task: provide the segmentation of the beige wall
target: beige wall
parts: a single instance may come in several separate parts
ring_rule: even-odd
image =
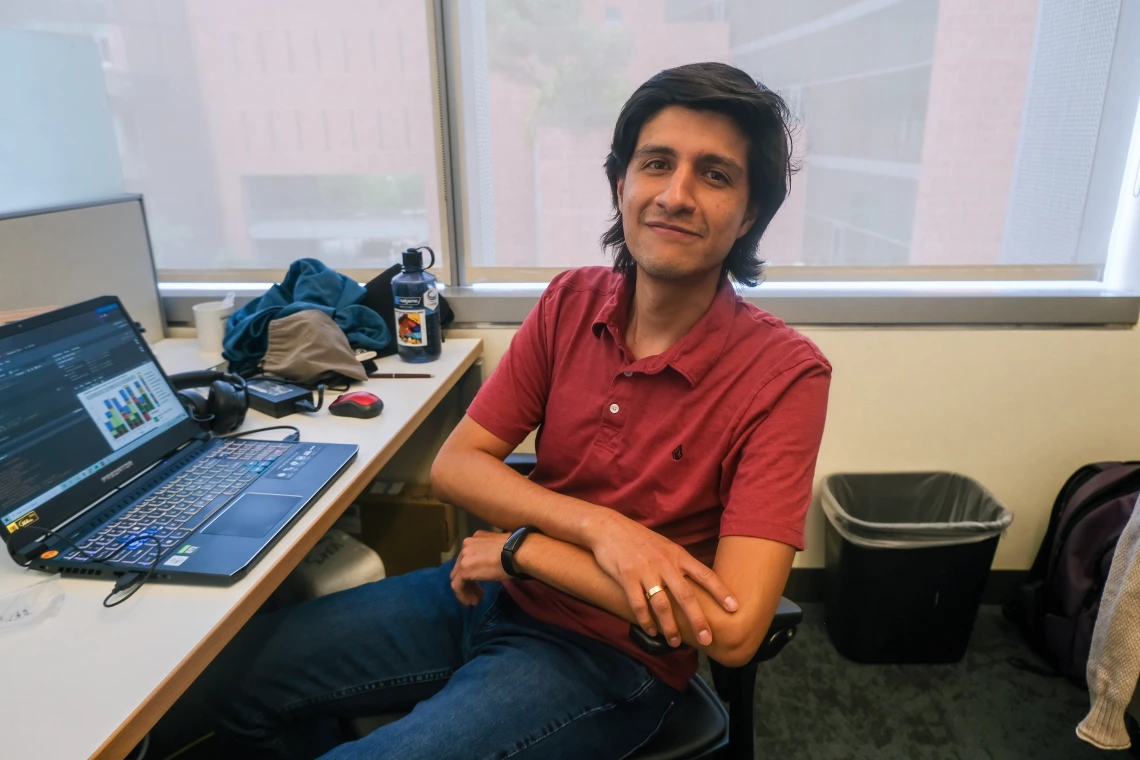
[[[1045,529],[1051,504],[1064,479],[1080,465],[1097,460],[1140,459],[1140,330],[1116,330],[814,328],[801,330],[815,341],[832,362],[835,369],[828,420],[816,477],[836,472],[942,469],[965,473],[989,487],[1015,514],[1015,521],[1000,544],[994,566],[1000,569],[1028,569]],[[456,337],[483,338],[487,375],[495,368],[515,331],[511,328],[449,331]],[[797,556],[797,567],[817,567],[823,564],[823,515],[816,504],[809,515],[806,551]]]

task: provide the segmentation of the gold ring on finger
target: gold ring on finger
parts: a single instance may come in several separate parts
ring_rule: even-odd
[[[657,593],[664,591],[664,587],[660,585],[656,585],[649,589],[645,592],[647,599],[650,598]]]

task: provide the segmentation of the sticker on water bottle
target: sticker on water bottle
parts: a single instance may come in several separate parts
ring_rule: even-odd
[[[425,308],[431,311],[438,309],[439,303],[439,297],[438,290],[433,287],[427,289],[423,296],[423,301]]]
[[[408,347],[421,347],[425,345],[426,339],[425,331],[426,317],[426,312],[422,310],[405,310],[396,308],[395,312],[397,325],[397,339],[398,345]]]

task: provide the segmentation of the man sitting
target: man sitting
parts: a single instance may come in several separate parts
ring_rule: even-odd
[[[255,619],[233,643],[244,671],[218,713],[222,734],[248,758],[255,750],[277,757],[382,758],[622,758],[653,737],[696,669],[698,650],[729,666],[749,661],[772,619],[803,534],[829,389],[831,367],[812,342],[736,295],[731,281],[753,286],[763,272],[756,244],[788,192],[791,146],[787,107],[780,97],[729,65],[705,63],[664,70],[636,90],[620,113],[606,165],[616,216],[602,243],[616,254],[613,268],[587,267],[556,276],[433,464],[435,494],[506,531],[468,537],[454,562],[338,593]],[[411,713],[359,740],[334,746],[336,735],[316,729],[325,720],[407,710]],[[536,470],[527,480],[502,461],[534,429],[539,429]],[[651,656],[630,639],[630,624],[666,640],[673,651]]]

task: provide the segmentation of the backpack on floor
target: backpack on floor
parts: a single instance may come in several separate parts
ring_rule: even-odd
[[[1140,495],[1140,462],[1104,462],[1083,466],[1067,480],[1054,503],[1045,537],[1026,579],[1013,592],[1003,607],[1005,616],[1017,625],[1030,646],[1058,673],[1083,684],[1093,630],[1117,542]]]

